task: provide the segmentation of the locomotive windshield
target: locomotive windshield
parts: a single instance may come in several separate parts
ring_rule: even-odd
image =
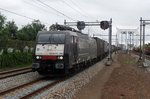
[[[38,43],[45,43],[58,44],[64,44],[65,40],[65,34],[40,34],[38,37],[38,41],[37,39]]]

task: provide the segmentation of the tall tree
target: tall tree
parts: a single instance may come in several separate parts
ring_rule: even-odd
[[[6,20],[6,17],[0,13],[0,30],[3,28]]]
[[[38,20],[34,20],[32,23],[27,25],[20,29],[18,34],[18,38],[22,40],[27,40],[34,41],[38,32],[39,31],[43,30],[45,27],[45,25],[44,24],[40,24],[42,23]]]
[[[5,20],[6,22],[6,17],[0,13],[0,40],[3,40],[8,38],[6,34],[5,36],[4,30]]]
[[[5,30],[6,29],[8,33],[7,33],[10,39],[11,38],[16,38],[16,35],[18,28],[14,21],[8,21],[5,26]]]

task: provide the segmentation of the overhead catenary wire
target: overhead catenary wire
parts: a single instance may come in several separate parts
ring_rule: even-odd
[[[81,15],[85,17],[87,17],[79,11],[73,7],[68,3],[64,0],[62,0],[60,1],[66,4],[66,5]]]
[[[3,8],[0,8],[0,10],[11,13],[18,16],[23,17],[27,19],[32,20],[33,21],[38,19],[36,19],[32,18],[18,13],[11,11],[8,10]],[[43,22],[45,24],[49,24],[44,22]]]
[[[104,40],[108,40],[102,34],[99,34],[99,35],[95,35],[95,33],[97,34],[98,32],[96,32],[96,31],[100,31],[96,28],[93,29],[92,25],[91,27],[89,27],[91,29],[91,31],[93,31],[95,36],[99,36],[100,38]],[[95,31],[95,30],[97,30]]]
[[[36,20],[36,19],[23,15],[16,13],[12,11],[7,10],[3,8],[0,8],[0,10],[2,10],[16,15],[19,16],[32,20]]]
[[[53,10],[58,13],[57,16],[61,16],[59,15],[61,13],[61,15],[63,15],[63,16],[66,15],[64,13],[52,7],[49,5],[41,1],[41,0],[36,0],[37,2],[34,2],[36,4],[40,5],[40,7],[39,6],[35,6],[39,8],[43,8],[41,6],[45,7],[45,6],[51,8]],[[75,11],[80,13],[80,16],[81,14],[83,15],[81,12],[74,8],[74,7],[71,7],[71,5],[69,3],[63,0],[63,1],[60,2],[62,2],[65,3],[67,6],[69,6],[70,8],[74,9]],[[67,17],[69,17],[69,19],[71,18],[71,20],[73,20],[73,21],[78,21],[78,20],[75,20],[68,16]],[[44,8],[43,10],[45,10],[46,12],[49,12],[49,11],[46,11]],[[87,18],[87,16],[84,15]],[[32,4],[32,5],[34,5]],[[64,2],[63,1],[64,1]],[[28,3],[29,4],[29,3]],[[53,8],[53,9],[52,8]],[[65,17],[66,17],[66,16]]]
[[[58,19],[62,18],[61,19],[64,17],[62,14],[60,14],[55,11],[56,12],[51,11],[48,9],[47,8],[47,7],[40,2],[36,1],[38,0],[33,0],[36,2],[27,2],[26,0],[22,0],[25,1],[23,2],[33,7],[35,7],[41,10],[42,10],[47,13],[52,15],[56,15],[56,16],[60,18]],[[54,21],[54,20],[53,19],[53,21]],[[57,21],[58,21],[58,20],[57,19]],[[57,23],[57,22],[56,21],[56,23]]]
[[[37,8],[42,11],[44,14],[42,14],[43,15],[46,17],[47,15],[45,15],[45,12],[46,12],[46,14],[49,14],[50,16],[52,15],[57,17],[62,17],[63,16],[55,12],[51,11],[45,7],[46,6],[38,2],[37,2],[37,0],[34,0],[34,2],[30,2],[31,1],[23,0],[24,1],[24,3],[28,4],[29,6],[31,6],[32,8]],[[51,19],[54,22],[55,21],[55,17],[53,19],[51,18]],[[41,14],[41,13],[40,13]]]
[[[48,5],[40,0],[37,0],[37,1],[46,6],[60,14],[64,16],[73,21],[78,21],[74,19],[61,12],[54,8],[49,5]]]
[[[68,0],[72,2],[72,5],[73,3],[75,7],[76,6],[83,14],[84,12],[86,16],[90,19],[92,18],[92,19],[94,18],[89,16],[91,15],[88,13],[80,7],[77,3],[72,0]]]
[[[58,15],[56,14],[52,12],[50,12],[50,11],[43,8],[44,7],[46,7],[43,5],[41,5],[36,2],[34,2],[35,4],[30,3],[32,2],[27,2],[26,0],[22,0],[25,1],[23,2],[33,7],[35,7],[48,13],[51,14],[53,13],[53,14]],[[41,6],[38,6],[39,5]],[[42,7],[42,6],[43,6],[43,7]]]
[[[76,4],[73,0],[70,0],[72,3],[73,4],[79,9],[82,10],[82,8]],[[82,12],[84,12],[83,10]]]

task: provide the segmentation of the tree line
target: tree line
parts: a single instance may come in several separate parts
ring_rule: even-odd
[[[10,21],[7,21],[6,15],[5,17],[4,15],[0,13],[0,41],[7,40],[17,40],[30,41],[34,41],[36,38],[36,34],[37,36],[38,31],[45,29],[45,25],[40,22],[40,20],[36,20],[32,21],[32,23],[26,25],[19,29],[14,20]]]

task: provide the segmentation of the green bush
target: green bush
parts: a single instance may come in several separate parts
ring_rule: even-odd
[[[33,41],[29,41],[13,40],[0,40],[0,52],[3,48],[3,52],[1,56],[0,54],[0,68],[7,68],[11,67],[10,68],[15,66],[16,67],[21,66],[27,64],[31,64],[32,60],[32,56],[31,51],[26,51],[29,53],[26,53],[23,51],[26,45],[27,46],[30,48],[33,48],[34,44],[34,42]],[[10,53],[8,52],[8,48],[10,48],[14,49],[12,53]],[[16,52],[17,50],[21,52]]]
[[[32,61],[32,54],[30,53],[20,53],[14,52],[12,53],[6,53],[0,56],[0,68],[4,68],[11,67],[15,66],[15,67],[19,65],[21,65],[30,64]]]

